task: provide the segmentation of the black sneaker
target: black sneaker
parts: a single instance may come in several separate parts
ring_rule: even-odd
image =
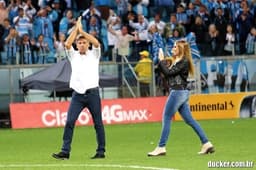
[[[69,153],[59,152],[60,153],[55,154],[57,153],[53,153],[52,156],[53,157],[57,159],[63,160],[68,159],[69,159],[69,155],[70,157]]]
[[[104,153],[97,153],[92,157],[90,158],[93,159],[101,159],[105,158],[105,157]]]

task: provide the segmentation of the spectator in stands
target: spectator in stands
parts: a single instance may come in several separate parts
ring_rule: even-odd
[[[227,9],[229,12],[229,18],[231,19],[229,19],[234,28],[237,15],[237,11],[239,11],[240,6],[240,2],[239,4],[238,0],[231,0],[227,2]]]
[[[148,21],[146,17],[141,14],[136,14],[133,10],[129,8],[128,12],[126,17],[127,17],[128,22],[123,22],[122,20],[122,23],[126,25],[127,24],[129,25],[130,29],[134,30],[132,31],[137,30],[138,32],[146,29],[145,28],[147,25],[148,27]]]
[[[115,44],[115,48],[117,51],[117,61],[121,61],[121,56],[125,56],[127,57],[129,56],[130,42],[138,39],[136,33],[135,36],[129,34],[128,31],[128,27],[125,25],[124,24],[121,28],[121,30],[113,30],[112,25],[111,23],[108,28],[109,32],[116,36],[117,40]]]
[[[129,21],[132,16],[135,20],[133,21],[137,21],[137,14],[136,14],[134,10],[133,12],[132,5],[130,3],[128,3],[127,12],[123,15],[121,19],[122,23],[122,25],[129,25]]]
[[[0,26],[0,39],[1,37],[0,42],[0,64],[6,64],[7,59],[6,55],[7,56],[6,54],[5,47],[5,38],[9,35],[9,31],[11,27],[10,22],[8,18],[5,18],[2,25],[1,23]]]
[[[203,22],[201,16],[196,16],[195,21],[191,26],[191,32],[193,32],[195,34],[196,42],[197,45],[199,50],[203,56],[205,53],[205,47],[204,49],[205,43],[205,36],[207,32],[208,28],[206,26]]]
[[[228,22],[224,16],[223,11],[223,9],[221,8],[219,8],[215,11],[217,11],[216,17],[214,19],[213,17],[213,22],[215,25],[217,30],[219,30],[219,35],[220,39],[219,44],[220,42],[219,46],[220,50],[219,54],[221,55],[225,54],[223,52],[226,39],[226,34],[227,26]]]
[[[185,9],[184,5],[183,4],[179,4],[177,7],[176,14],[177,22],[182,25],[183,25],[187,33],[186,27],[187,28],[188,21],[188,17],[186,12]]]
[[[58,37],[55,36],[54,39],[54,46],[56,50],[55,57],[57,61],[57,62],[62,60],[68,57],[67,56],[65,49],[65,45],[64,44],[66,39],[66,35],[64,33],[60,32],[58,35]]]
[[[231,24],[228,24],[226,29],[227,31],[225,40],[225,44],[224,48],[225,52],[225,55],[230,55],[234,54],[234,49],[235,37],[234,30]]]
[[[56,9],[61,15],[60,17],[62,17],[64,12],[69,9],[73,9],[72,6],[72,2],[74,1],[70,0],[51,0],[50,3],[50,5],[51,7]],[[75,10],[77,9],[75,9],[73,10],[76,12],[79,12]]]
[[[94,31],[96,32],[98,37],[102,36],[101,35],[101,30],[102,26],[99,21],[98,23],[98,19],[99,20],[96,16],[92,16],[89,18],[89,22],[87,26],[86,27],[86,31],[89,33],[93,31]]]
[[[150,50],[151,48],[152,59],[154,63],[154,64],[158,64],[159,61],[158,60],[159,49],[165,50],[163,49],[165,49],[164,44],[164,42],[161,35],[158,30],[157,25],[151,25],[149,29],[149,33],[151,34],[152,38],[151,42],[151,46]]]
[[[162,19],[161,21],[161,15],[158,13],[156,13],[153,20],[149,22],[149,27],[148,25],[149,29],[152,25],[156,25],[157,28],[159,33],[162,35],[164,31],[164,28],[166,24]]]
[[[33,6],[32,1],[33,0],[26,0],[26,3],[24,7],[24,10],[25,14],[29,17],[27,18],[31,18],[34,19],[32,18],[36,15],[36,11],[37,12],[35,7]]]
[[[186,13],[188,18],[187,23],[186,32],[191,32],[191,25],[194,24],[195,20],[195,16],[196,17],[198,11],[196,9],[193,3],[191,2],[190,2],[187,9],[186,8]]]
[[[250,30],[253,25],[253,16],[250,12],[250,10],[248,4],[248,3],[244,2],[241,2],[242,7],[242,11],[240,13],[237,18],[237,25],[239,40],[239,53],[242,54],[246,53],[246,46],[245,48],[246,39]]]
[[[36,39],[40,36],[38,35],[43,35],[45,43],[49,44],[48,45],[48,48],[52,51],[54,51],[53,38],[54,36],[53,25],[51,21],[48,17],[48,14],[46,8],[42,8],[44,9],[40,9],[37,14],[37,17],[35,17],[33,25],[34,39]]]
[[[9,18],[12,26],[13,22],[14,17],[18,16],[18,10],[19,6],[17,2],[15,0],[11,0],[9,5],[8,5],[7,9],[9,13],[8,19]]]
[[[158,0],[158,2],[157,0],[155,4],[156,8],[156,12],[160,14],[165,22],[167,22],[170,16],[170,14],[174,12],[175,10],[175,4],[174,0]]]
[[[179,30],[180,36],[183,37],[185,36],[186,32],[185,28],[184,27],[184,26],[179,23],[178,24],[177,18],[175,13],[171,14],[170,18],[170,22],[166,23],[164,30],[164,34],[163,35],[166,40],[170,37],[174,36],[173,35],[173,30],[175,29]]]
[[[9,34],[11,27],[10,20],[7,18],[5,18],[2,25],[3,26],[3,30],[1,31],[3,31],[1,35],[1,39],[2,45],[1,43],[2,47],[3,47],[5,43],[5,39]]]
[[[150,83],[152,79],[152,73],[153,69],[152,64],[152,60],[150,59],[150,55],[148,51],[144,50],[139,53],[141,57],[139,61],[134,68],[135,73],[137,74],[140,87],[140,96],[142,97],[146,97],[150,95]]]
[[[6,4],[4,0],[0,0],[0,17],[1,15],[0,20],[0,25],[2,25],[4,21],[4,19],[8,18],[8,11],[6,7]]]
[[[17,5],[18,5],[19,8],[23,8],[24,10],[24,8],[26,4],[25,5],[25,0],[15,0]]]
[[[256,46],[256,28],[254,27],[252,27],[249,34],[248,35],[246,41],[246,54],[256,54],[256,48],[255,50]]]
[[[91,16],[96,15],[99,17],[101,17],[101,13],[100,12],[95,6],[94,2],[93,1],[89,2],[91,3],[89,8],[86,9],[82,14],[83,19],[88,20]]]
[[[46,8],[48,13],[48,17],[51,21],[53,26],[53,29],[54,33],[58,33],[59,31],[59,24],[62,17],[62,12],[60,8],[60,1],[58,0],[54,0],[51,6],[49,4]]]
[[[117,11],[117,15],[123,20],[123,18],[128,11],[128,4],[129,6],[128,0],[116,0]]]
[[[134,42],[133,42],[132,46],[133,48],[132,55],[130,55],[129,61],[138,61],[140,57],[139,54],[139,52],[144,50],[148,50],[148,22],[147,18],[146,18],[141,14],[139,14],[138,17],[138,22],[135,22],[135,17],[132,15],[129,16],[129,25],[134,31],[138,36],[138,40]]]
[[[125,25],[124,24],[121,28],[121,30],[114,30],[112,29],[112,25],[110,24],[108,28],[109,32],[116,36],[116,41],[115,45],[114,50],[116,50],[116,62],[118,62],[118,76],[119,84],[121,84],[122,78],[122,66],[120,65],[120,61],[121,63],[123,57],[127,57],[128,58],[130,54],[130,42],[132,41],[136,41],[138,40],[138,36],[136,33],[134,36],[129,34],[128,31],[128,27]]]
[[[22,39],[21,41],[19,55],[20,53],[19,57],[20,55],[19,62],[21,64],[34,64],[36,63],[35,59],[36,61],[35,53],[36,49],[35,42],[34,40],[30,40],[30,36],[28,34],[24,34],[22,35]]]
[[[116,21],[117,17],[121,18],[120,17],[120,16],[117,15],[114,10],[110,9],[109,11],[109,15],[107,19],[107,24],[109,25],[111,22]],[[121,21],[121,20],[120,19],[120,21]]]
[[[204,25],[208,28],[212,21],[211,22],[211,18],[207,10],[207,7],[204,5],[200,5],[199,9],[198,14],[202,19]]]
[[[95,6],[93,1],[91,1],[91,4],[89,8],[85,10],[82,14],[84,25],[83,23],[85,29],[86,27],[87,31],[89,29],[87,28],[90,23],[90,21],[91,17],[95,17],[97,20],[97,25],[101,25],[100,26],[102,25],[101,17],[101,13]]]
[[[13,25],[14,24],[19,36],[22,37],[23,37],[24,34],[28,34],[29,36],[33,36],[31,35],[32,27],[32,18],[30,18],[24,13],[24,9],[22,8],[18,8],[18,16],[14,17],[13,21]]]
[[[225,19],[228,20],[229,18],[229,13],[226,3],[223,2],[223,0],[219,0],[212,2],[212,7],[210,11],[210,15],[213,21],[216,15],[217,16],[219,12],[217,11],[220,9],[222,10],[222,14]]]
[[[148,15],[149,11],[148,10],[149,0],[139,0],[141,1],[136,1],[138,2],[134,5],[133,6],[133,12],[134,10],[136,14],[141,14],[145,17],[147,18],[149,17]]]
[[[211,24],[208,29],[208,32],[206,33],[205,42],[206,42],[205,47],[205,56],[220,56],[221,52],[220,50],[220,46],[218,46],[222,43],[220,41],[219,30],[217,30],[215,25],[213,24]]]
[[[129,18],[129,26],[135,31],[139,33],[143,33],[142,32],[147,30],[148,26],[148,21],[146,17],[141,14],[138,14],[137,19],[138,17],[138,22],[135,21],[135,16],[133,15],[128,16]]]
[[[44,35],[42,34],[40,35],[39,35],[37,39],[36,46],[38,50],[37,52],[37,56],[36,63],[41,64],[46,64],[47,62],[48,57],[50,50],[49,45],[44,39]]]
[[[148,153],[148,156],[160,156],[166,154],[166,149],[165,147],[167,143],[170,132],[171,124],[172,119],[175,113],[178,111],[186,123],[193,128],[194,132],[198,135],[202,144],[202,147],[198,154],[205,154],[214,152],[214,148],[212,144],[208,139],[206,135],[203,130],[198,123],[192,116],[188,102],[190,93],[187,87],[187,78],[194,75],[194,67],[190,50],[189,44],[183,41],[179,41],[175,43],[172,52],[173,56],[173,62],[171,67],[167,67],[163,61],[165,56],[159,55],[160,64],[159,65],[160,70],[169,78],[170,86],[170,93],[167,100],[163,113],[162,126],[162,130],[160,139],[157,147],[153,151]]]
[[[105,56],[105,48],[102,38],[98,33],[96,30],[90,30],[89,34],[96,38],[100,44],[101,51],[101,55],[104,56]]]
[[[114,46],[115,46],[117,40],[116,36],[109,31],[109,28],[108,28],[107,33],[108,50],[106,55],[108,56],[108,60],[111,61],[113,60],[113,55],[115,54],[114,50]],[[108,27],[110,27],[112,27],[110,28],[116,31],[121,29],[121,18],[115,14],[113,10],[110,10],[110,15],[107,21]]]
[[[59,26],[59,32],[63,33],[64,35],[65,33],[65,36],[69,35],[69,33],[73,27],[76,23],[76,21],[74,17],[73,16],[73,11],[71,10],[67,10],[65,13],[65,17],[64,15],[60,21]]]
[[[11,27],[8,35],[5,39],[5,50],[6,54],[2,60],[3,64],[17,64],[17,56],[19,49],[20,39],[18,35],[18,33],[14,27]]]
[[[168,38],[166,41],[166,48],[167,56],[172,56],[172,49],[176,41],[181,39],[182,38],[186,38],[183,36],[181,36],[179,29],[175,28],[173,31],[173,36]]]

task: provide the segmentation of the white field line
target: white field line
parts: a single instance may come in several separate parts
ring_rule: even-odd
[[[130,169],[136,169],[153,170],[177,170],[179,169],[165,168],[155,167],[151,167],[136,165],[127,165],[109,164],[0,164],[0,168],[32,168],[49,167],[94,167],[111,168]]]

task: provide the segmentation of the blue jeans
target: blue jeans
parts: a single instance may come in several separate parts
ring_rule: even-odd
[[[189,98],[189,90],[171,90],[167,100],[165,106],[163,113],[162,124],[162,131],[160,140],[158,146],[163,148],[166,144],[170,133],[171,124],[171,120],[174,115],[178,110],[180,114],[185,122],[190,126],[191,126],[196,133],[199,137],[202,143],[203,144],[207,142],[208,142],[208,140],[204,132],[196,120],[193,119],[188,102]]]
[[[94,127],[96,131],[96,136],[98,147],[96,151],[98,153],[104,153],[105,151],[105,134],[101,111],[101,100],[99,94],[99,89],[97,88],[92,88],[94,89],[87,90],[85,94],[80,94],[74,91],[72,95],[72,99],[68,110],[67,120],[65,125],[63,137],[63,141],[62,152],[69,153],[70,153],[73,134],[75,123],[78,118],[79,115],[84,108],[87,107],[91,114],[93,119],[94,125]]]

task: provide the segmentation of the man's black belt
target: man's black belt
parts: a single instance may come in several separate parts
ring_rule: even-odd
[[[89,94],[93,92],[98,91],[99,88],[98,87],[94,87],[94,88],[87,89],[84,94]]]

